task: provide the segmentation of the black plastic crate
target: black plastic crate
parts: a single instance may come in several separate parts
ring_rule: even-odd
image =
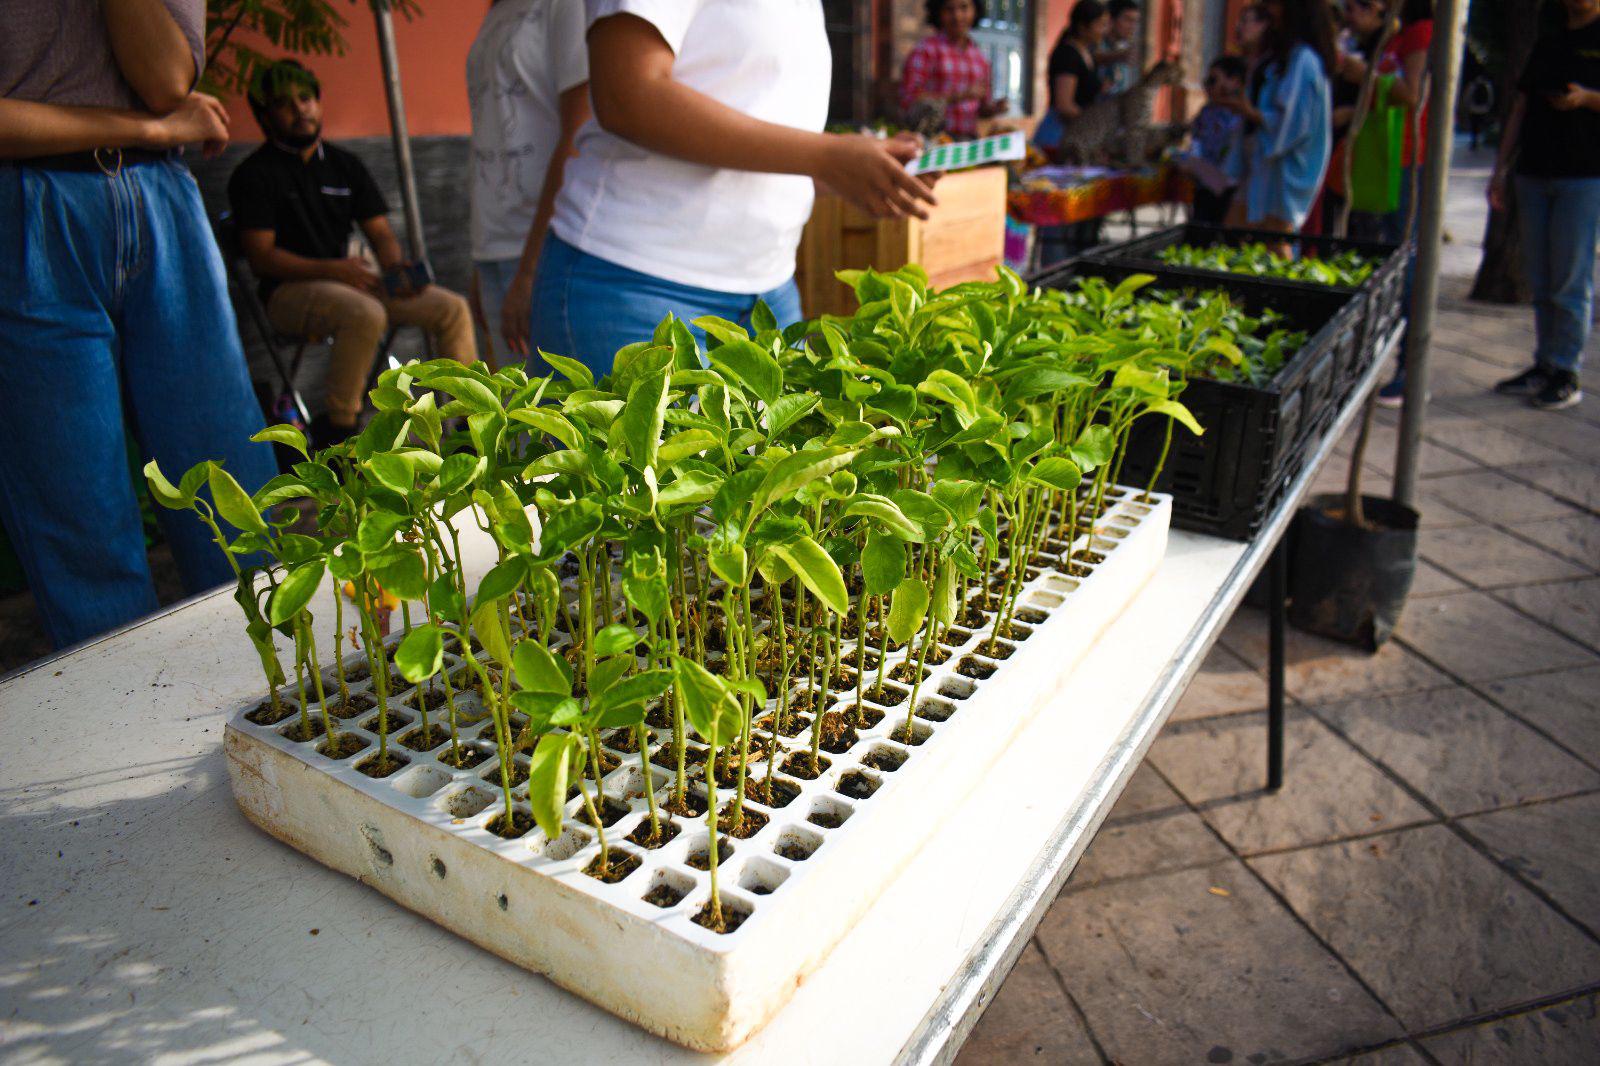
[[[1329,257],[1351,250],[1381,262],[1360,289],[1199,268],[1168,266],[1156,257],[1166,248],[1185,244],[1203,248],[1221,245],[1233,246],[1282,240],[1283,234],[1255,229],[1233,229],[1188,222],[1094,251],[1091,259],[1132,264],[1147,269],[1179,270],[1208,278],[1242,278],[1290,288],[1365,294],[1366,302],[1360,345],[1352,354],[1353,358],[1339,368],[1341,394],[1348,393],[1371,365],[1383,340],[1405,316],[1405,281],[1411,250],[1382,242],[1308,235],[1292,237],[1303,255]]]
[[[1308,340],[1264,387],[1195,378],[1180,397],[1206,431],[1200,438],[1175,425],[1167,459],[1156,487],[1174,496],[1174,523],[1180,528],[1236,539],[1249,539],[1257,532],[1287,484],[1300,472],[1309,451],[1325,437],[1343,400],[1338,373],[1359,345],[1365,296],[1327,287],[1307,286],[1287,290],[1251,277],[1144,267],[1095,259],[1079,259],[1030,279],[1034,285],[1060,288],[1083,276],[1101,276],[1115,283],[1136,272],[1154,275],[1153,287],[1168,289],[1222,290],[1254,315],[1270,307],[1285,317],[1285,327],[1308,332]],[[1166,420],[1151,418],[1136,423],[1120,473],[1123,484],[1146,485],[1161,454]]]

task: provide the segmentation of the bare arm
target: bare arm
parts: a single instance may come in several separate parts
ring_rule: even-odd
[[[1519,92],[1509,112],[1499,145],[1496,163],[1488,188],[1488,196],[1491,207],[1498,211],[1504,211],[1507,205],[1506,194],[1506,184],[1515,154],[1519,146],[1527,105],[1527,94]]]
[[[388,271],[404,265],[406,261],[405,255],[387,217],[383,215],[378,215],[358,222],[372,249],[374,254],[383,270]]]
[[[170,113],[181,104],[194,86],[199,74],[189,40],[162,0],[102,0],[101,6],[114,56],[123,76],[149,109],[158,114]]]
[[[345,283],[363,291],[376,294],[380,291],[377,277],[366,262],[360,259],[318,259],[302,256],[279,247],[276,242],[276,231],[268,229],[243,229],[238,233],[239,245],[256,277],[288,281],[331,280]]]
[[[71,106],[0,98],[0,158],[17,159],[103,148],[144,148],[164,150],[192,143],[205,143],[208,154],[213,154],[228,142],[227,113],[214,98],[196,93],[186,98],[178,109],[161,117],[137,111],[108,108]]]
[[[1068,118],[1075,118],[1082,114],[1082,109],[1075,103],[1075,93],[1078,80],[1077,74],[1062,74],[1055,77],[1052,84],[1054,98],[1057,102],[1056,109],[1058,113]]]
[[[1427,52],[1418,50],[1407,54],[1403,59],[1401,76],[1396,79],[1389,91],[1389,98],[1392,102],[1406,107],[1414,111],[1421,107],[1426,97],[1425,77],[1428,58]]]
[[[532,287],[538,260],[553,214],[556,198],[564,178],[565,164],[572,154],[577,129],[592,117],[588,83],[581,83],[562,92],[559,99],[560,123],[559,141],[549,160],[535,213],[520,258],[517,272],[510,285],[502,305],[500,323],[488,324],[485,328],[500,328],[510,351],[522,355],[529,355],[529,336]]]
[[[910,157],[905,144],[854,135],[819,134],[752,118],[673,79],[674,53],[653,25],[637,16],[622,14],[602,18],[589,29],[590,89],[596,120],[609,132],[663,155],[726,169],[811,176],[874,214],[927,216],[919,201],[936,203],[926,185],[906,172],[903,164]]]

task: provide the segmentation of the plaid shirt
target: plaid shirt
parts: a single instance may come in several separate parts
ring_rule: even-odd
[[[977,91],[987,100],[991,83],[991,67],[981,50],[970,38],[963,44],[953,43],[942,33],[934,33],[918,44],[906,58],[900,85],[900,105],[904,114],[925,94],[946,98],[954,94]],[[946,104],[945,127],[954,136],[976,136],[980,101],[975,98]]]

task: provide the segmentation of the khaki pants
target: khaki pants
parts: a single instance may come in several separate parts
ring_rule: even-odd
[[[460,295],[434,284],[413,297],[380,299],[341,282],[319,280],[284,282],[273,291],[267,306],[268,317],[275,330],[292,336],[311,338],[333,337],[333,344],[326,385],[326,408],[331,421],[345,426],[356,422],[362,407],[364,388],[382,339],[390,324],[419,326],[428,332],[438,353],[467,364],[479,357],[468,302]]]

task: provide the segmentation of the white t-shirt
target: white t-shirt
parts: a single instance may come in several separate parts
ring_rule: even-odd
[[[501,0],[488,11],[467,58],[467,81],[472,123],[471,238],[473,258],[481,261],[519,258],[536,210],[548,165],[560,135],[560,93],[588,80],[583,0]]]
[[[585,252],[624,267],[681,284],[730,293],[755,294],[775,288],[794,276],[797,245],[814,201],[811,178],[724,169],[684,161],[647,150],[602,129],[594,120],[579,130],[576,157],[568,162],[552,225],[558,236]],[[653,23],[675,54],[674,79],[756,119],[821,132],[826,121],[832,64],[819,0],[586,0],[589,23],[623,12]]]

